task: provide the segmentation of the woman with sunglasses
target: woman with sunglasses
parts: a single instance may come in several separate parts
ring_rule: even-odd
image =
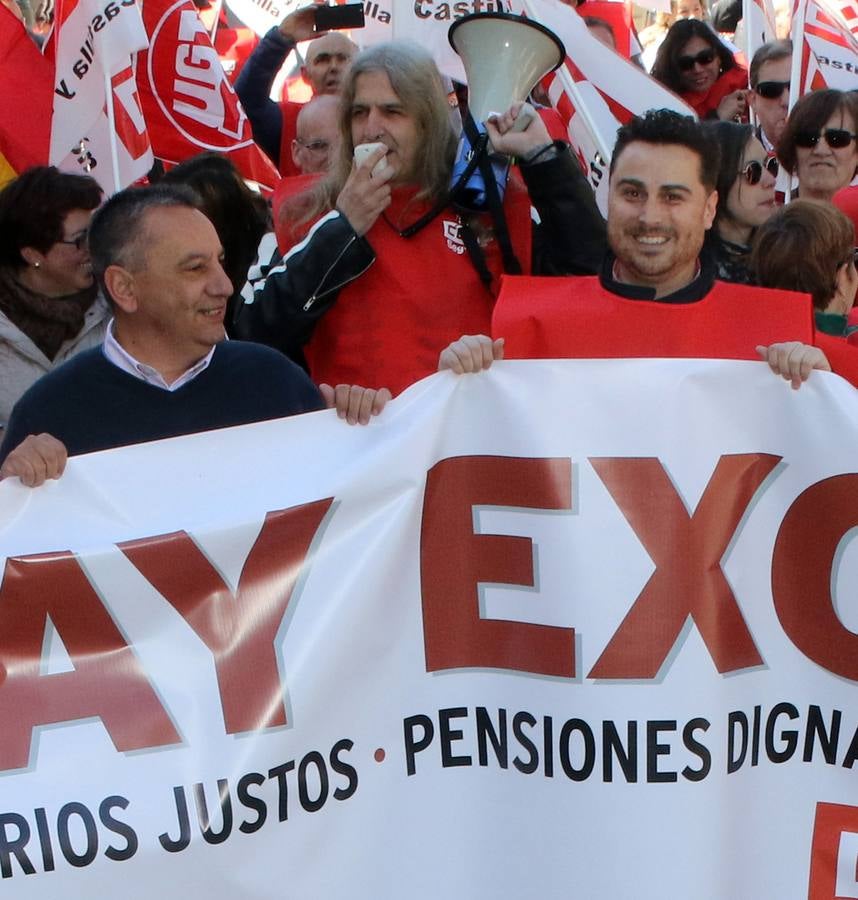
[[[848,326],[847,317],[854,303],[858,280],[854,259],[855,232],[851,221],[833,205],[804,200],[796,200],[779,209],[758,231],[754,240],[752,260],[759,284],[768,287],[806,292],[812,296],[815,313],[815,324],[818,331],[844,337],[855,331],[857,326]]]
[[[750,264],[750,247],[754,231],[776,212],[775,187],[778,170],[778,159],[767,154],[751,126],[728,122],[718,122],[707,125],[707,130],[713,142],[721,147],[721,164],[716,184],[718,199],[715,221],[707,236],[706,246],[715,264],[717,278],[734,283],[753,284],[754,280]]]
[[[38,378],[73,355],[102,342],[110,311],[94,282],[86,243],[88,226],[93,210],[100,204],[102,192],[96,181],[90,177],[59,172],[55,167],[35,167],[24,172],[0,191],[0,429],[4,426],[15,402]]]
[[[784,168],[798,179],[798,190],[801,197],[807,199],[830,201],[836,192],[850,183],[858,171],[858,97],[853,92],[825,89],[812,92],[801,97],[791,111],[784,134],[778,146],[778,156]]]
[[[692,107],[700,118],[717,118],[722,120],[747,121],[747,97],[748,81],[746,70],[737,65],[730,51],[706,23],[693,19],[681,19],[672,25],[658,51],[651,75],[679,95]]]

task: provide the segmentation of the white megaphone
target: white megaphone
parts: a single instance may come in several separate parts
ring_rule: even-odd
[[[468,83],[468,114],[472,123],[466,123],[453,171],[453,181],[457,202],[469,209],[480,210],[487,208],[485,180],[473,166],[474,147],[468,132],[485,134],[485,121],[491,114],[503,114],[514,102],[523,102],[542,78],[559,67],[565,58],[565,48],[561,40],[545,26],[518,15],[496,12],[468,14],[454,22],[447,33],[450,43],[462,60]],[[507,178],[508,159],[493,153],[492,164],[501,199]],[[523,130],[536,113],[526,104],[515,121],[515,130]],[[458,184],[465,177],[465,185]],[[473,174],[466,175],[469,167]]]

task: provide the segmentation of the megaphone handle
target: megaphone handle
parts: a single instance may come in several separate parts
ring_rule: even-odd
[[[512,133],[524,131],[537,115],[535,108],[525,101],[520,108],[518,115],[513,124],[510,130]],[[490,152],[496,152],[489,143]]]

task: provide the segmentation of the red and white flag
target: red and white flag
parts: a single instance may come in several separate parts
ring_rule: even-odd
[[[830,0],[830,6],[839,12],[840,16],[853,34],[858,36],[858,2],[855,0]]]
[[[88,173],[97,179],[107,193],[112,193],[146,175],[152,164],[153,158],[135,83],[136,52],[148,46],[139,7],[134,0],[110,0],[106,3],[93,0],[58,0],[55,9],[55,25],[45,53],[55,64],[53,110],[51,128],[50,161],[64,170]]]
[[[630,0],[587,0],[587,4],[579,14],[602,19],[610,25],[616,45],[616,51],[628,59],[640,55],[642,51],[633,17],[633,5]]]
[[[28,34],[22,22],[8,9],[0,4],[0,108],[0,152],[14,172],[19,173],[32,165],[47,165],[49,158],[50,136],[50,115],[53,93],[52,67],[44,58]]]
[[[792,25],[793,55],[790,98],[793,105],[799,97],[812,90],[823,88],[833,88],[841,90],[858,90],[858,39],[842,13],[845,8],[850,15],[855,26],[855,16],[851,3],[846,3],[841,0],[797,0],[794,8]]]
[[[607,213],[607,173],[618,128],[633,116],[655,108],[667,108],[694,117],[694,111],[675,94],[649,76],[641,68],[603,44],[590,33],[583,20],[575,11],[558,0],[516,0],[519,12],[551,29],[564,43],[567,55],[564,65],[546,78],[549,96],[566,125],[570,143],[593,187],[601,210]]]
[[[151,42],[148,52],[140,55],[137,83],[155,155],[169,162],[179,162],[207,149],[228,155],[243,177],[272,190],[279,180],[277,170],[253,141],[250,124],[225,73],[205,27],[190,0],[145,0],[144,23]]]

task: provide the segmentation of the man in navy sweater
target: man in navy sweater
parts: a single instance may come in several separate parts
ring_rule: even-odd
[[[0,477],[17,476],[31,487],[62,474],[67,456],[180,435],[287,416],[335,405],[341,417],[365,423],[382,408],[390,393],[343,386],[318,390],[301,369],[276,351],[255,344],[224,341],[223,317],[232,286],[221,265],[223,251],[213,226],[197,208],[196,196],[184,187],[160,186],[125,190],[111,198],[93,218],[90,233],[90,250],[94,272],[115,313],[102,346],[81,354],[36,383],[14,407],[0,450]]]

